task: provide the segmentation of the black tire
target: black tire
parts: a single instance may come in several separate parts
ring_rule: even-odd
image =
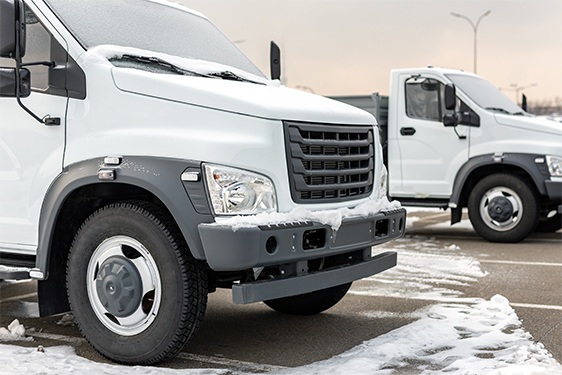
[[[562,229],[562,214],[556,214],[550,218],[544,217],[545,218],[540,218],[537,226],[535,229],[536,232],[543,233],[552,233]]]
[[[150,365],[170,358],[177,354],[193,336],[203,318],[207,301],[207,277],[203,266],[191,256],[183,239],[174,223],[166,220],[167,216],[155,206],[140,202],[113,204],[99,209],[86,220],[78,232],[71,248],[67,265],[67,290],[70,305],[80,331],[99,353],[116,362],[127,364]]]
[[[539,199],[537,194],[530,183],[520,177],[508,174],[494,174],[484,178],[476,184],[469,197],[468,206],[468,212],[471,223],[478,234],[488,241],[495,242],[514,243],[525,239],[535,228],[538,222],[539,214]]]
[[[332,307],[340,301],[345,295],[353,283],[347,283],[345,284],[304,294],[276,299],[272,300],[264,301],[265,304],[274,310],[281,313],[295,315],[315,315],[324,311]]]

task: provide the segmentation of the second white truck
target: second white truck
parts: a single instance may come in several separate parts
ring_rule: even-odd
[[[530,115],[511,101],[499,90],[486,80],[473,74],[456,70],[429,67],[424,68],[392,70],[391,75],[390,92],[388,96],[379,95],[334,97],[336,99],[369,111],[376,117],[381,131],[385,161],[388,167],[389,195],[401,201],[403,205],[447,208],[451,208],[451,220],[453,224],[460,221],[463,207],[467,207],[470,220],[476,231],[485,239],[496,242],[519,242],[534,231],[553,232],[562,228],[562,127],[559,123]]]

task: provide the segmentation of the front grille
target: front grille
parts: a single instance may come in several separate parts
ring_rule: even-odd
[[[289,122],[285,122],[285,138],[291,193],[294,201],[298,203],[321,203],[342,201],[360,198],[370,195],[372,191],[374,162],[373,128],[369,126],[348,126]]]

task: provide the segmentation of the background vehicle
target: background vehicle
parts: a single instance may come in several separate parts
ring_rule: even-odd
[[[0,212],[0,278],[37,279],[40,315],[44,316],[72,310],[81,332],[102,355],[122,363],[151,364],[174,356],[193,336],[204,316],[208,293],[218,288],[231,288],[234,303],[264,302],[277,311],[294,314],[317,314],[338,303],[355,280],[381,272],[396,265],[396,252],[373,253],[372,247],[404,234],[405,210],[387,200],[381,149],[373,117],[351,106],[283,87],[278,80],[267,79],[236,47],[203,16],[175,4],[154,0],[115,1],[111,0],[0,0]],[[273,52],[273,68],[279,60]]]
[[[345,96],[333,98],[368,111],[376,117],[381,130],[385,162],[388,167],[389,196],[400,200],[403,205],[450,208],[452,224],[460,221],[462,208],[467,206],[470,219],[476,231],[488,241],[515,242],[522,240],[535,230],[554,231],[562,228],[562,128],[555,122],[527,114],[487,81],[473,74],[454,70],[430,68],[392,70],[389,96]]]

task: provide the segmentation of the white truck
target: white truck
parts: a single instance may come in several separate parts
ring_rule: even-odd
[[[430,67],[411,69],[399,69],[391,71],[389,95],[343,96],[333,98],[366,110],[376,116],[381,132],[385,162],[388,167],[389,197],[399,199],[404,206],[413,206],[451,208],[451,224],[461,221],[462,208],[467,207],[470,220],[476,232],[489,241],[500,242],[519,242],[535,231],[553,232],[562,228],[562,128],[559,123],[530,115],[512,102],[499,90],[486,80],[473,74],[456,70]]]
[[[377,252],[375,246],[404,235],[406,210],[387,199],[385,172],[376,121],[370,114],[339,102],[283,87],[278,79],[267,79],[205,16],[162,0],[0,0],[0,279],[37,279],[40,316],[46,316],[71,310],[82,333],[99,353],[119,363],[151,364],[173,357],[193,336],[204,315],[208,294],[219,288],[232,288],[232,302],[242,304],[263,301],[276,311],[293,314],[317,314],[331,307],[345,295],[352,282],[395,266],[396,251]],[[279,78],[278,50],[272,49],[273,78]]]

